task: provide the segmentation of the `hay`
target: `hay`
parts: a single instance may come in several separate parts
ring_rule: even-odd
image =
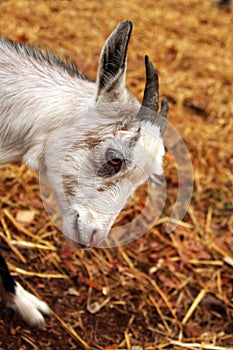
[[[62,55],[69,55],[91,79],[95,79],[100,48],[113,27],[123,19],[131,19],[135,26],[129,50],[127,85],[140,100],[144,87],[144,55],[148,54],[158,69],[161,83],[161,93],[170,103],[170,120],[182,136],[190,152],[194,171],[194,189],[192,202],[183,221],[173,233],[165,235],[165,228],[175,203],[177,191],[177,176],[174,162],[168,152],[165,158],[165,171],[168,187],[167,200],[163,215],[149,233],[132,244],[116,249],[93,249],[89,251],[74,251],[45,215],[40,198],[37,176],[23,166],[4,165],[0,167],[0,232],[1,246],[13,272],[29,290],[35,291],[51,305],[54,317],[48,319],[47,330],[30,330],[4,310],[0,313],[0,348],[77,349],[82,348],[105,349],[150,349],[222,349],[233,348],[233,314],[232,263],[233,259],[232,172],[232,143],[233,112],[232,89],[233,67],[232,63],[233,39],[231,34],[232,22],[232,9],[218,9],[211,1],[189,0],[155,2],[150,0],[129,2],[125,0],[107,1],[66,1],[6,0],[0,2],[0,35],[15,40],[26,41],[50,48]],[[122,224],[142,210],[146,189],[144,185],[132,200],[126,212],[121,215],[117,223]],[[67,295],[71,287],[77,292]],[[22,216],[28,220],[21,221]]]

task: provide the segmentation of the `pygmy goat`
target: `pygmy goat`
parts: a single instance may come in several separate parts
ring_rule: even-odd
[[[70,62],[64,62],[50,52],[43,52],[36,48],[2,39],[0,41],[0,164],[9,162],[24,161],[29,168],[38,170],[42,168],[55,194],[62,220],[64,233],[69,239],[78,243],[80,247],[96,247],[108,234],[117,216],[135,189],[153,174],[161,174],[164,146],[162,137],[165,129],[168,110],[167,102],[162,100],[161,110],[159,114],[159,98],[158,75],[148,57],[145,57],[146,75],[146,83],[142,105],[137,100],[125,87],[127,49],[132,29],[132,23],[127,20],[118,25],[107,40],[101,52],[96,83],[91,82]],[[4,260],[0,255],[0,295],[6,305],[18,311],[28,324],[42,324],[44,320],[43,314],[49,314],[48,306],[26,291],[11,276]]]

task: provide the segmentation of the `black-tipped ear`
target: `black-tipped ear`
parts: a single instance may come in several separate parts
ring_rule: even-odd
[[[125,79],[126,63],[127,51],[128,45],[132,30],[132,22],[128,21],[124,21],[119,24],[106,41],[101,53],[100,58],[97,80],[97,84],[98,88],[97,93],[97,100],[99,95],[109,93],[117,99],[122,92],[125,87]]]

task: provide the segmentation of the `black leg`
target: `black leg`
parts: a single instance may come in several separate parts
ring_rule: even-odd
[[[6,292],[10,293],[15,294],[16,284],[13,278],[10,273],[6,263],[4,259],[0,253],[0,276],[2,281],[2,285]]]

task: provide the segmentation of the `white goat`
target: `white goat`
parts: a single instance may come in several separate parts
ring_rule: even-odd
[[[90,81],[71,63],[62,61],[50,52],[43,53],[38,49],[33,49],[25,45],[5,40],[0,40],[0,165],[7,162],[24,161],[29,168],[38,170],[42,167],[56,196],[63,223],[63,231],[68,238],[79,243],[81,247],[97,246],[108,234],[115,219],[135,189],[154,173],[161,174],[164,151],[162,136],[165,130],[168,107],[166,102],[162,101],[161,113],[158,113],[159,98],[157,73],[146,55],[146,84],[142,106],[126,88],[125,81],[127,48],[132,29],[132,22],[124,21],[115,29],[107,40],[101,52],[96,84]],[[18,298],[23,288],[14,282],[3,259],[1,257],[0,272],[3,294],[8,305],[17,309],[26,321],[32,324],[43,323],[42,313],[48,313],[48,307],[23,290],[23,297]],[[22,306],[22,300],[26,303],[26,308]],[[28,300],[31,304],[27,307]]]

